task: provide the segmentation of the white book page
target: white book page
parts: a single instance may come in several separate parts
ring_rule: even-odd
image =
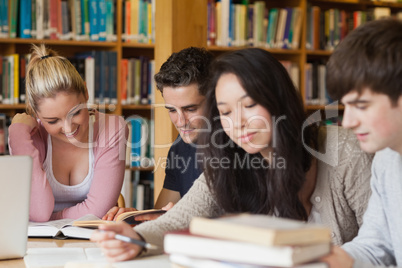
[[[80,238],[89,238],[93,230],[77,227],[71,227],[72,224],[75,220],[71,219],[62,219],[58,220],[44,222],[30,222],[28,228],[28,237],[53,237],[59,235],[61,232],[64,236],[68,236]],[[100,220],[99,218],[91,214],[88,214],[76,220]]]

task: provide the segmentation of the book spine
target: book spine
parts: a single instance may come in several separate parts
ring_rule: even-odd
[[[90,104],[94,104],[95,102],[95,71],[94,73],[95,67],[95,61],[94,57],[90,56],[89,56],[85,58],[85,80],[88,92],[89,97],[88,102]]]
[[[90,30],[90,40],[93,41],[98,41],[99,39],[98,19],[98,5],[97,0],[89,0],[90,7],[89,10]]]
[[[117,104],[117,52],[113,51],[109,51],[111,52],[108,52],[109,60],[109,77],[110,93],[109,97],[111,105],[112,104]]]
[[[32,9],[32,4],[31,0],[20,0],[20,21],[19,34],[20,38],[31,38],[31,20],[32,22],[31,16],[31,12],[26,12]]]
[[[82,34],[86,36],[86,40],[89,40],[90,33],[90,29],[89,12],[89,1],[87,0],[81,0],[81,14]]]
[[[10,8],[9,12],[9,37],[12,38],[16,38],[17,36],[17,28],[18,8],[19,0],[12,0],[14,1],[10,1],[9,8]]]
[[[99,41],[106,41],[106,18],[107,14],[106,7],[106,0],[98,0],[98,21]]]
[[[128,66],[128,60],[126,59],[122,59],[121,62],[121,97],[121,104],[124,105],[128,104],[127,97],[127,92]]]

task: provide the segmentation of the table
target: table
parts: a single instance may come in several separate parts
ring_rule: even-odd
[[[92,242],[88,240],[70,239],[60,240],[61,239],[35,238],[29,238],[27,246],[28,249],[33,248],[93,248],[97,247],[96,243]],[[171,267],[169,261],[168,256],[165,255],[159,256],[150,257],[146,258],[142,258],[130,261],[115,263],[112,264],[112,267],[120,268],[131,267],[141,268],[142,267],[156,267],[165,268]],[[26,268],[24,261],[21,257],[20,259],[6,260],[0,260],[0,268]]]

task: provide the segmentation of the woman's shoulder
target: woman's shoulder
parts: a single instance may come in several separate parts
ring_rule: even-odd
[[[345,164],[349,164],[353,163],[357,165],[361,162],[366,164],[371,163],[372,159],[374,155],[366,153],[361,149],[358,141],[355,134],[350,130],[344,128],[340,126],[322,126],[319,130],[319,150],[328,154],[331,154],[332,159],[333,158],[337,160],[335,162],[337,167],[343,166]]]

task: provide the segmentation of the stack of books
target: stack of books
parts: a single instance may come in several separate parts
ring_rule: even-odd
[[[330,229],[321,225],[309,224],[303,222],[264,215],[238,214],[211,219],[198,217],[193,218],[188,230],[170,232],[165,235],[164,244],[165,252],[170,255],[171,264],[178,267],[304,267],[319,268],[327,265],[316,261],[327,254],[331,251],[331,240]]]

